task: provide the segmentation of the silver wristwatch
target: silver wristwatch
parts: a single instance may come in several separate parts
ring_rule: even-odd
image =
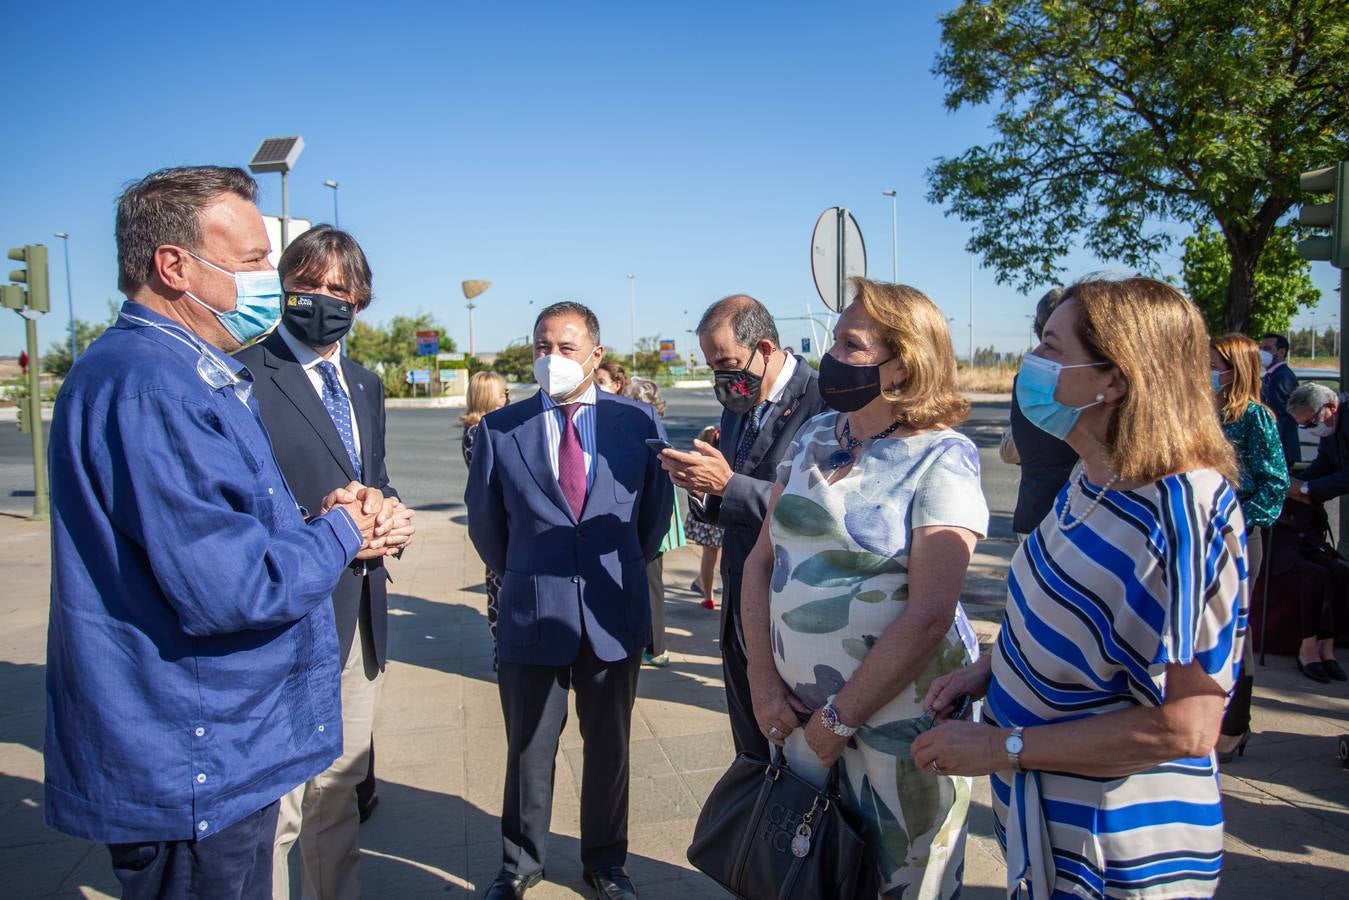
[[[821,721],[825,728],[837,735],[843,737],[850,737],[856,733],[857,728],[849,726],[841,722],[837,712],[833,707],[831,698],[820,711]]]
[[[1010,735],[1006,738],[1004,746],[1010,763],[1013,769],[1021,772],[1020,755],[1024,748],[1024,741],[1022,735],[1024,729],[1021,725],[1013,728]]]

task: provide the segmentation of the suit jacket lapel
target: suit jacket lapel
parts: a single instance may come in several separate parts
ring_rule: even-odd
[[[562,492],[560,484],[552,469],[551,454],[545,417],[551,413],[544,410],[540,393],[527,402],[535,404],[536,411],[527,424],[516,430],[515,438],[527,467],[536,482],[544,492],[573,522],[577,522]]]
[[[272,380],[314,430],[350,479],[356,480],[348,455],[331,417],[303,368],[293,357],[284,343],[277,335],[273,334],[263,343],[267,355],[263,358],[270,371]]]
[[[606,400],[603,392],[596,390],[596,403],[590,413],[596,417],[595,422],[596,445],[594,449],[592,464],[594,471],[593,481],[588,491],[582,513],[582,519],[589,517],[597,508],[593,502],[594,497],[604,491],[609,498],[614,497],[613,483],[615,479],[609,463],[609,459],[614,448],[612,442],[618,430],[610,420],[611,415],[615,417],[620,407],[617,403]]]
[[[747,455],[745,471],[752,471],[756,468],[777,440],[778,435],[795,414],[804,393],[804,388],[809,379],[810,371],[806,362],[798,358],[796,367],[786,389],[777,402],[770,406],[766,413],[759,432]]]
[[[372,472],[374,438],[377,418],[374,406],[376,398],[369,395],[362,378],[354,363],[343,357],[341,361],[344,376],[350,392],[350,398],[360,439],[360,455],[364,477],[368,478]]]

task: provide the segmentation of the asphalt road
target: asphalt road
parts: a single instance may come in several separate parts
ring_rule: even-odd
[[[388,410],[387,460],[391,481],[410,505],[427,513],[461,514],[466,472],[460,449],[461,430],[457,409],[397,409]],[[1010,537],[1010,513],[1014,505],[1017,475],[1015,468],[1004,465],[997,459],[996,446],[1009,411],[1006,403],[974,403],[970,420],[961,429],[981,447],[985,494],[993,514],[992,537]],[[30,435],[19,433],[13,421],[0,421],[0,514],[25,515],[31,512],[33,486]],[[721,409],[710,389],[668,390],[665,424],[672,442],[681,447],[689,447],[701,428],[719,421]]]

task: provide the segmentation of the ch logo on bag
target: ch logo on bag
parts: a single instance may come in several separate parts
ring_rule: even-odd
[[[778,803],[772,803],[762,823],[761,839],[770,845],[776,853],[786,853],[790,851],[793,837],[802,821],[802,815]]]

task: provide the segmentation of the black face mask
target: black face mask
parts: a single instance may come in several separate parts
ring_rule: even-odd
[[[825,354],[820,361],[818,386],[822,400],[830,409],[845,413],[860,410],[881,394],[880,366],[892,361],[894,357],[880,364],[864,365],[852,365],[841,362],[829,354]]]
[[[748,368],[759,354],[756,350],[742,370],[714,370],[714,392],[719,402],[731,413],[741,415],[751,410],[759,401],[764,375],[751,373]]]
[[[282,311],[282,321],[292,335],[307,345],[316,348],[327,347],[341,340],[352,327],[355,313],[355,305],[327,295],[286,291],[284,295]]]

